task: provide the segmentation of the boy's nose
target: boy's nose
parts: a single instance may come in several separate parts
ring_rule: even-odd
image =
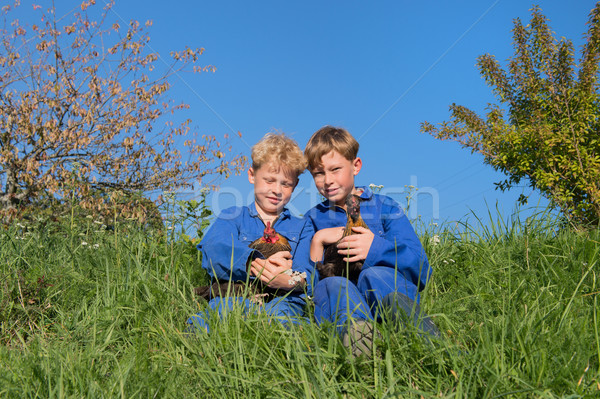
[[[326,185],[328,185],[332,183],[333,182],[332,175],[327,173],[325,173],[325,176],[324,181]]]

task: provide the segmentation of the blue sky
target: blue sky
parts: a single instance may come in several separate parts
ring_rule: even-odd
[[[200,63],[217,66],[216,72],[182,76],[171,95],[175,100],[189,103],[193,125],[199,133],[220,135],[240,131],[243,136],[231,140],[235,152],[249,154],[249,147],[267,132],[276,129],[292,136],[303,148],[312,133],[325,124],[345,127],[358,139],[364,166],[357,179],[358,185],[379,184],[385,191],[405,206],[405,185],[415,185],[420,189],[409,210],[409,216],[420,216],[426,222],[461,220],[471,210],[482,216],[497,203],[506,215],[513,209],[519,194],[532,192],[527,188],[502,193],[494,189],[494,182],[504,177],[482,163],[482,158],[452,142],[442,142],[419,132],[421,121],[439,123],[449,118],[448,106],[454,102],[482,112],[487,103],[496,101],[475,66],[477,56],[488,52],[504,63],[512,55],[511,34],[513,17],[529,22],[531,2],[521,0],[391,1],[368,2],[350,1],[253,1],[165,1],[120,0],[114,8],[114,19],[152,21],[150,47],[166,57],[169,51],[181,49],[185,46],[206,48]],[[556,34],[573,40],[577,48],[581,45],[589,12],[596,2],[587,0],[550,0],[538,2]],[[208,201],[218,210],[234,203],[249,203],[252,188],[244,174],[221,182],[222,191]],[[318,199],[310,174],[304,173],[290,207],[300,214],[317,203]],[[529,203],[536,204],[539,198],[534,193]]]

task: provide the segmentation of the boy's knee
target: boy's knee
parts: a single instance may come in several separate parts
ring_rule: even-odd
[[[378,269],[382,268],[380,267],[374,266],[362,269],[360,273],[358,279],[358,283],[362,280],[368,280],[379,277],[380,273]]]
[[[299,301],[294,298],[277,298],[266,304],[265,311],[269,316],[274,317],[299,317],[303,315],[304,311],[304,303]]]
[[[417,294],[417,287],[412,283],[397,269],[383,266],[374,266],[363,270],[360,274],[357,283],[358,288],[365,296],[370,304],[374,304],[380,302],[383,297],[393,292],[399,292],[404,294],[413,300],[418,299]]]
[[[337,292],[341,289],[345,289],[348,284],[348,279],[344,277],[335,276],[333,277],[329,277],[320,281],[316,286],[314,290],[316,295],[317,292],[327,292],[325,293]]]
[[[393,290],[395,276],[395,272],[392,268],[378,266],[374,266],[362,270],[357,281],[357,285],[361,291],[371,290],[377,288],[379,289],[383,286],[388,286]]]

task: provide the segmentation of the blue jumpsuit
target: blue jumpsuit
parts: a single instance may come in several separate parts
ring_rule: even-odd
[[[250,260],[259,255],[258,251],[249,248],[249,244],[263,235],[265,227],[253,203],[249,206],[228,208],[222,212],[208,230],[197,248],[202,251],[202,266],[213,279],[232,281],[246,281],[248,276],[247,267]],[[272,227],[290,242],[294,272],[307,272],[307,294],[311,292],[311,276],[313,268],[310,262],[310,242],[314,233],[312,225],[303,219],[292,216],[288,209],[284,209]],[[278,318],[285,322],[289,318],[299,317],[303,315],[305,303],[305,292],[291,292],[287,295],[275,298],[262,307],[271,317]],[[189,318],[187,322],[192,328],[209,330],[208,321],[211,310],[216,311],[222,316],[237,303],[247,311],[257,307],[248,299],[237,297],[217,297],[210,300],[207,309]]]
[[[431,271],[426,255],[420,241],[410,223],[399,205],[389,197],[372,193],[368,187],[361,187],[363,190],[360,208],[361,216],[369,228],[374,234],[374,238],[357,281],[350,281],[344,277],[330,277],[319,281],[314,288],[315,318],[318,323],[325,321],[334,322],[341,330],[348,318],[372,320],[382,300],[386,295],[396,292],[403,294],[418,303],[419,299],[418,293],[424,288]],[[311,221],[315,231],[327,228],[345,226],[347,222],[347,214],[342,208],[334,205],[327,200],[308,211],[305,217]]]

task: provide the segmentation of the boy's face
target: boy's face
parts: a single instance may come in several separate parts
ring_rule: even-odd
[[[286,173],[281,166],[270,163],[264,165],[257,169],[250,168],[248,171],[249,182],[254,185],[254,193],[257,210],[262,217],[275,216],[279,215],[290,199],[298,180],[297,176],[293,176],[293,173]]]
[[[317,188],[321,195],[338,205],[344,207],[347,195],[355,191],[354,184],[354,178],[359,172],[362,166],[362,161],[358,157],[351,161],[347,159],[336,151],[331,151],[323,156],[321,160],[322,164],[310,171],[313,177]]]

